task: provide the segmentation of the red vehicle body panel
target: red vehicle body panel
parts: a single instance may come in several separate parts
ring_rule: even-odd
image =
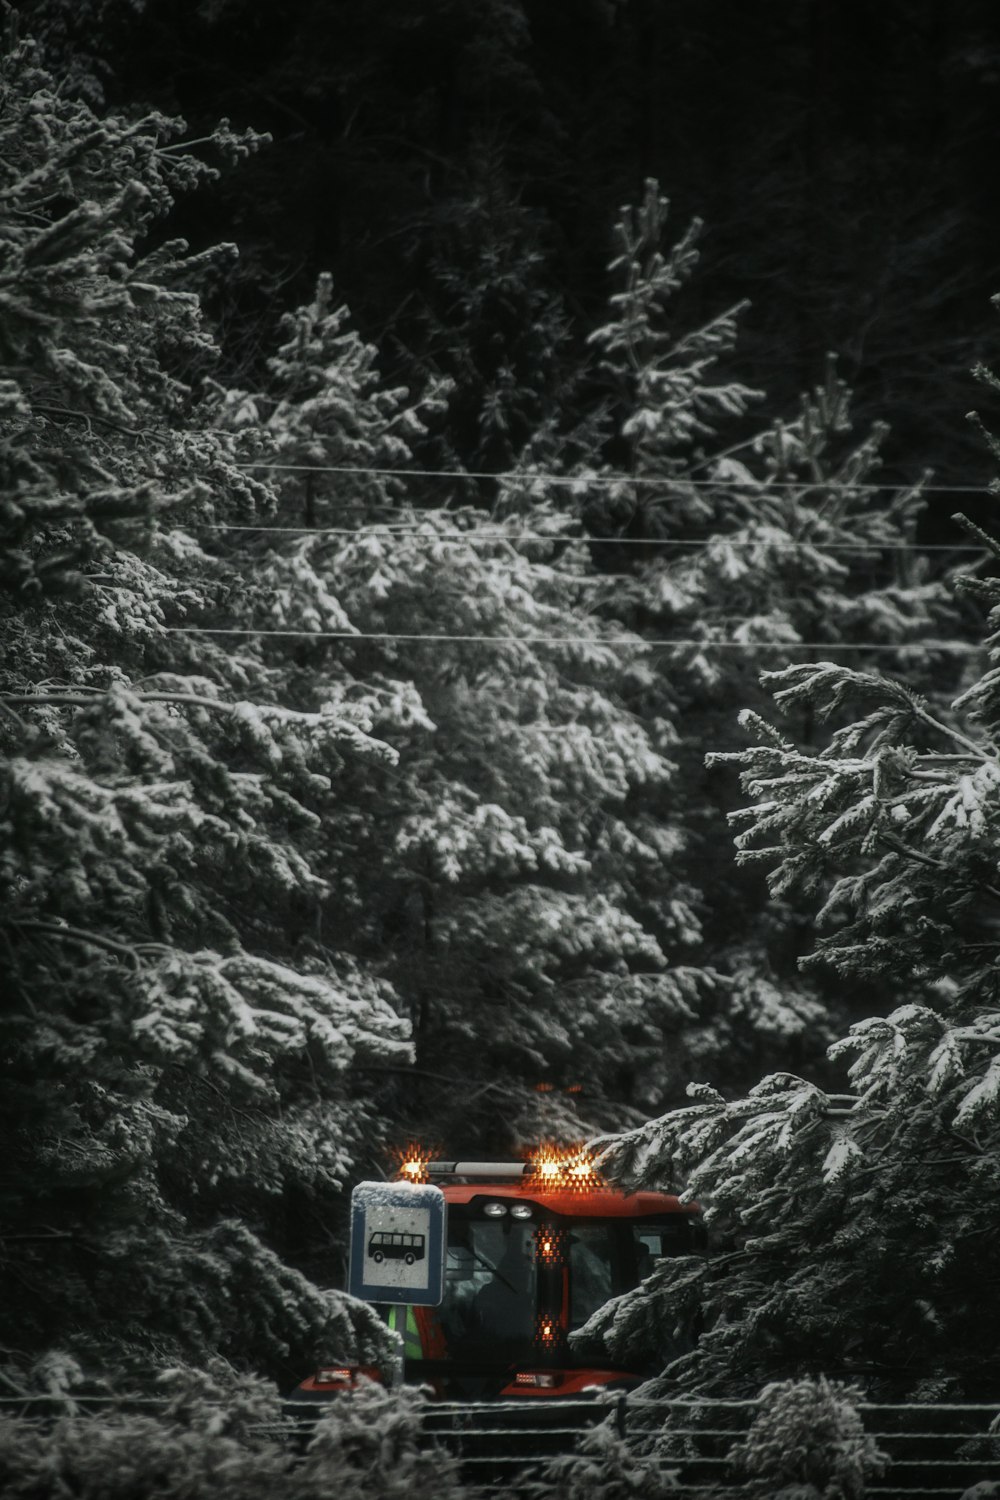
[[[639,1218],[665,1213],[684,1213],[698,1216],[698,1205],[682,1203],[678,1196],[647,1191],[624,1195],[609,1188],[551,1189],[528,1180],[521,1183],[492,1184],[484,1182],[455,1184],[439,1183],[448,1204],[467,1204],[478,1198],[487,1197],[493,1200],[525,1200],[557,1214],[576,1217]]]

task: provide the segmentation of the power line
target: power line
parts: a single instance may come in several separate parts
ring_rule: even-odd
[[[969,652],[985,648],[961,641],[924,640],[905,643],[837,641],[833,642],[800,642],[748,640],[646,639],[636,636],[599,637],[538,635],[506,636],[480,634],[320,631],[251,627],[185,627],[164,627],[165,633],[186,635],[234,636],[307,640],[370,641],[390,641],[511,645],[582,645],[596,647],[628,647],[635,648],[778,650],[793,651],[862,650],[878,652],[895,652],[917,648],[922,651]]]
[[[418,525],[379,523],[365,529],[292,527],[196,522],[193,528],[225,532],[303,536],[338,536],[359,539],[370,537],[382,540],[415,537],[428,541],[472,545],[489,542],[530,543],[554,543],[583,542],[600,545],[668,546],[689,549],[705,548],[717,540],[737,549],[765,547],[775,551],[796,551],[806,548],[823,551],[924,553],[931,552],[982,552],[987,550],[985,544],[964,543],[938,544],[859,542],[829,543],[804,539],[777,543],[764,538],[738,540],[719,534],[700,540],[664,538],[642,538],[559,533],[555,534],[460,531],[435,533]]]
[[[524,484],[538,482],[577,487],[609,487],[615,485],[672,485],[702,488],[746,490],[759,484],[761,488],[785,488],[801,490],[862,490],[896,493],[912,488],[920,493],[985,494],[989,492],[990,480],[978,485],[924,485],[918,480],[887,484],[875,484],[865,480],[850,481],[834,480],[757,480],[692,479],[683,475],[657,476],[619,474],[565,475],[543,472],[507,471],[459,471],[338,465],[287,464],[269,461],[234,463],[236,468],[298,473],[326,473],[363,476],[463,480],[469,479],[518,482]]]

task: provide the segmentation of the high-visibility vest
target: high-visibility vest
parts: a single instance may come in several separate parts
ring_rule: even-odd
[[[423,1353],[419,1330],[413,1305],[393,1305],[389,1312],[388,1325],[390,1329],[402,1335],[404,1355],[406,1359],[420,1359]]]
[[[404,1359],[436,1358],[445,1358],[446,1350],[443,1334],[433,1309],[399,1304],[389,1307],[388,1328],[402,1335]]]

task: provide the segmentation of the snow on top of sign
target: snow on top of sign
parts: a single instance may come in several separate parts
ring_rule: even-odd
[[[428,1184],[413,1183],[403,1180],[391,1182],[363,1182],[358,1184],[354,1191],[363,1196],[368,1204],[375,1207],[382,1206],[389,1207],[399,1203],[401,1198],[412,1198],[414,1205],[444,1197],[439,1187]]]

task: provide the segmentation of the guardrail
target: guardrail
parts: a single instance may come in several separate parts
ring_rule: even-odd
[[[541,1496],[550,1488],[542,1474],[549,1460],[572,1454],[588,1429],[607,1421],[631,1454],[676,1477],[680,1497],[740,1493],[742,1479],[728,1459],[732,1449],[745,1435],[761,1404],[756,1400],[680,1398],[654,1400],[624,1393],[609,1399],[534,1399],[476,1403],[431,1402],[423,1412],[425,1436],[459,1458],[464,1472],[485,1494]],[[870,1480],[865,1493],[872,1500],[957,1500],[977,1481],[1000,1480],[1000,1404],[970,1403],[858,1403],[866,1434],[889,1459],[882,1476]],[[317,1418],[314,1405],[301,1431]]]
[[[423,1440],[456,1456],[468,1481],[480,1494],[542,1500],[553,1488],[544,1471],[551,1461],[573,1455],[588,1432],[605,1423],[631,1456],[676,1479],[679,1500],[712,1495],[740,1496],[742,1479],[729,1458],[761,1407],[757,1399],[672,1398],[661,1400],[617,1393],[577,1399],[530,1398],[490,1402],[427,1401],[420,1414]],[[866,1432],[889,1459],[881,1476],[868,1481],[867,1500],[955,1500],[978,1481],[1000,1481],[1000,1403],[861,1403],[857,1407]],[[47,1422],[60,1415],[98,1418],[112,1407],[151,1415],[172,1405],[162,1398],[57,1397],[43,1396],[0,1397],[0,1411]],[[336,1408],[336,1403],[290,1401],[283,1402],[281,1420],[252,1426],[253,1435],[303,1450],[319,1421]]]

